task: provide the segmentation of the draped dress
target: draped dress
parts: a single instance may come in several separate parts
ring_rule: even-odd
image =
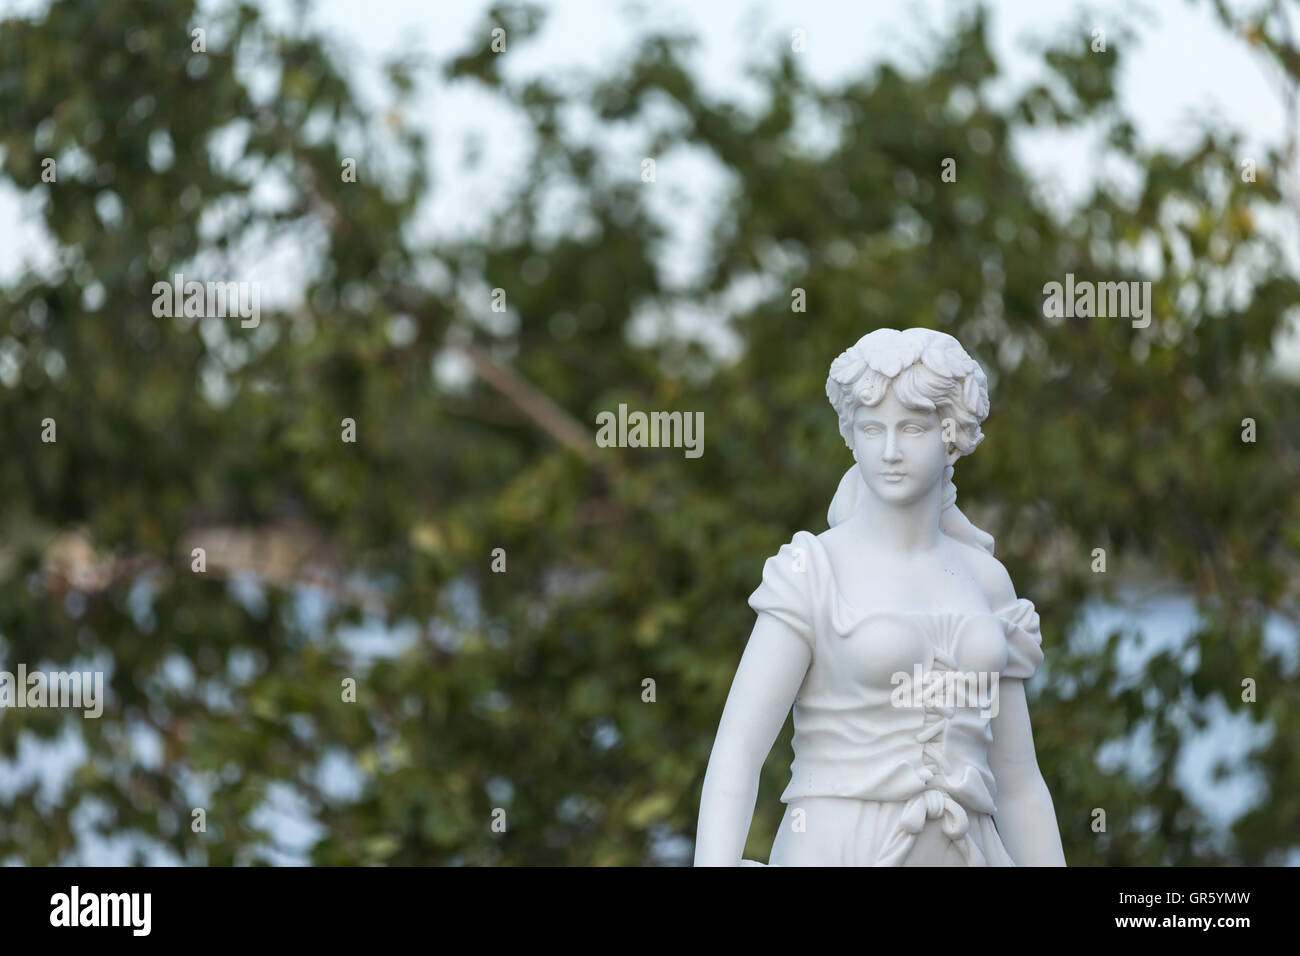
[[[819,537],[802,530],[765,563],[761,584],[748,599],[751,608],[781,620],[809,646],[812,659],[793,706],[794,732],[791,779],[781,798],[787,808],[769,859],[770,865],[869,866],[921,865],[1014,866],[994,823],[996,783],[987,761],[997,700],[986,695],[998,679],[1029,679],[1043,659],[1038,617],[1031,602],[1023,598],[989,612],[920,611],[901,613],[857,609],[839,591],[827,551]],[[946,693],[903,693],[902,673],[934,688],[951,687]],[[974,677],[988,675],[980,693]]]

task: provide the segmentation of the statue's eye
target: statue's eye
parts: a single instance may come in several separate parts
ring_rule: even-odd
[[[927,430],[924,426],[917,424],[910,424],[905,427],[905,433],[915,435],[924,434]]]
[[[877,436],[883,432],[881,426],[874,424],[868,423],[861,426],[861,431],[865,434],[872,437]]]

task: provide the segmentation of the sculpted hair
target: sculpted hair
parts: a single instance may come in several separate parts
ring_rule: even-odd
[[[878,406],[891,386],[901,404],[918,411],[935,411],[941,419],[951,419],[955,425],[954,441],[949,444],[962,455],[970,454],[984,438],[980,426],[989,412],[987,381],[983,371],[952,336],[932,330],[915,328],[904,331],[881,329],[866,335],[843,353],[832,364],[826,387],[828,398],[838,414],[840,432],[851,451],[853,419],[859,405]]]
[[[934,411],[942,419],[954,423],[949,448],[964,456],[973,452],[983,439],[981,425],[989,411],[987,380],[981,368],[952,336],[931,329],[915,328],[906,330],[879,329],[869,333],[835,359],[826,384],[827,397],[838,416],[840,432],[848,448],[853,449],[852,425],[858,407],[879,405],[891,387],[902,405],[920,411]],[[956,490],[952,480],[953,468],[946,469],[941,528],[950,535],[992,553],[993,538],[971,524],[955,505]],[[832,526],[852,515],[868,490],[855,464],[844,474],[827,515]]]

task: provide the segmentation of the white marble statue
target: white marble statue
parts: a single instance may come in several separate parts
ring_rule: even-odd
[[[1053,804],[1037,764],[1023,685],[1043,659],[1037,615],[1030,601],[1017,598],[1007,571],[993,556],[993,539],[972,525],[956,507],[952,464],[978,446],[989,407],[985,374],[954,338],[938,331],[876,329],[843,353],[832,363],[826,390],[855,463],[844,476],[829,508],[829,530],[817,535],[801,530],[764,564],[762,582],[748,600],[758,616],[727,699],[703,786],[695,854],[695,865],[762,865],[742,858],[757,795],[760,769],[793,704],[795,730],[790,782],[781,799],[787,806],[768,863],[785,866],[1066,865]]]

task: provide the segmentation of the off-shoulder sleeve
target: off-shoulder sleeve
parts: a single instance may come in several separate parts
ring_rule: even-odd
[[[1001,675],[1008,678],[1029,679],[1044,659],[1041,647],[1042,642],[1039,617],[1031,601],[1022,598],[995,613],[1004,622],[1008,649],[1008,661]]]
[[[761,583],[748,599],[749,606],[757,613],[768,612],[792,629],[812,649],[814,641],[813,602],[813,542],[801,539],[809,532],[796,532],[790,543],[783,545],[777,553],[766,560],[763,569]]]

